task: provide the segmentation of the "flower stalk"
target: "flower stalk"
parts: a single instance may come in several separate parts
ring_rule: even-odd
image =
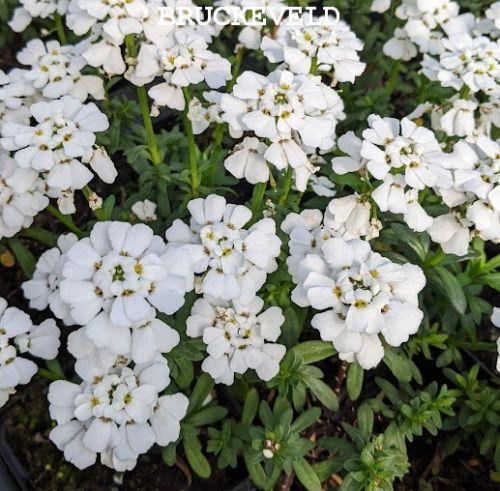
[[[162,160],[161,155],[155,135],[148,102],[146,90],[144,86],[138,86],[137,89],[138,100],[144,124],[145,133],[151,161],[155,166],[161,164]],[[133,34],[125,36],[125,41],[129,56],[133,58],[137,58],[137,48]]]
[[[183,121],[188,143],[189,167],[190,171],[191,189],[193,197],[198,197],[199,193],[199,186],[200,182],[197,164],[197,153],[196,144],[193,131],[192,124],[188,116],[190,97],[189,89],[184,86],[183,91],[185,102],[185,108],[183,114]]]

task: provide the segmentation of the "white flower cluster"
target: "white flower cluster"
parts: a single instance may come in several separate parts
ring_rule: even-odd
[[[273,18],[279,17],[281,10],[287,5],[281,0],[217,0],[213,3],[215,7],[224,7],[229,13],[232,6],[235,10],[248,8],[253,9],[258,9],[263,12],[263,17],[267,18],[266,25]],[[263,32],[267,30],[265,25],[244,25],[238,33],[238,43],[247,49],[252,50],[258,50],[261,44]]]
[[[267,218],[262,219],[254,224],[248,229],[244,228],[252,217],[251,211],[243,205],[228,204],[222,196],[210,195],[206,198],[198,198],[189,202],[188,207],[192,217],[189,226],[177,218],[166,232],[169,251],[176,251],[182,258],[188,253],[192,260],[194,273],[201,275],[197,281],[197,292],[225,301],[239,300],[243,305],[247,305],[254,300],[257,292],[264,284],[268,274],[277,269],[276,259],[280,252],[281,242],[276,233],[274,220]]]
[[[60,331],[53,319],[47,319],[38,326],[34,325],[28,314],[15,307],[8,307],[6,299],[0,298],[0,407],[6,403],[10,395],[14,393],[17,385],[29,383],[38,370],[37,365],[33,361],[18,355],[27,354],[47,360],[56,358],[60,344]]]
[[[211,89],[216,89],[225,85],[227,80],[231,80],[231,67],[229,61],[208,49],[207,41],[200,35],[194,31],[186,29],[175,31],[172,36],[166,37],[156,44],[143,43],[138,54],[137,63],[131,72],[126,75],[135,85],[143,85],[152,81],[158,76],[162,76],[167,82],[163,83],[160,87],[167,83],[176,89],[177,97],[182,97],[182,88],[205,81]],[[154,88],[150,89],[150,96],[154,98],[157,105],[161,105],[154,96],[162,89]]]
[[[407,61],[416,56],[418,52],[435,55],[443,52],[442,40],[444,35],[454,32],[461,32],[467,19],[459,17],[459,6],[457,2],[448,0],[404,0],[396,9],[396,17],[406,21],[403,28],[397,28],[393,37],[384,45],[384,53],[393,58]]]
[[[202,363],[202,369],[207,372],[218,382],[230,385],[234,382],[234,373],[242,374],[253,368],[261,379],[268,380],[278,373],[280,361],[285,353],[285,347],[275,343],[281,333],[280,326],[285,322],[280,308],[272,307],[261,313],[264,301],[255,295],[266,281],[267,275],[277,269],[276,259],[280,252],[281,242],[276,233],[274,220],[265,217],[247,229],[243,228],[252,218],[252,212],[244,206],[227,204],[223,197],[211,194],[206,198],[193,199],[188,205],[191,216],[190,226],[177,219],[166,233],[169,248],[183,255],[188,254],[192,259],[194,272],[199,275],[196,281],[196,292],[204,294],[204,298],[196,301],[187,322],[187,334],[193,337],[202,337],[207,346],[208,358]]]
[[[265,77],[249,70],[238,77],[231,94],[225,94],[221,97],[222,119],[228,123],[231,136],[239,139],[245,131],[250,131],[257,137],[270,140],[270,145],[257,157],[261,164],[265,160],[280,170],[293,168],[296,188],[301,191],[305,190],[309,179],[317,169],[311,162],[307,154],[317,149],[328,150],[333,147],[337,122],[345,118],[342,101],[336,91],[322,83],[321,77],[307,74],[295,74],[291,71],[278,69]],[[262,171],[256,176],[254,171],[250,170],[242,175],[250,175],[251,182],[266,180]],[[250,151],[255,153],[256,142],[247,140]],[[226,161],[226,168],[231,172],[231,161]],[[241,171],[234,175],[241,175]]]
[[[23,65],[31,67],[22,71],[23,78],[33,85],[34,89],[41,92],[42,97],[53,99],[57,99],[65,95],[70,95],[83,103],[90,97],[99,100],[104,99],[104,88],[102,79],[98,76],[81,74],[82,70],[87,64],[81,53],[85,46],[85,42],[75,46],[69,45],[61,46],[58,41],[50,40],[45,43],[39,39],[32,39],[17,55],[17,60]]]
[[[139,455],[145,453],[156,443],[163,447],[178,439],[180,431],[180,422],[186,414],[189,400],[181,393],[159,396],[168,384],[169,380],[162,372],[162,364],[158,362],[147,365],[137,365],[132,369],[126,366],[115,368],[105,375],[96,377],[91,381],[84,381],[80,385],[66,381],[56,381],[50,385],[48,397],[51,418],[57,422],[57,426],[50,433],[49,437],[64,454],[65,458],[81,470],[95,464],[98,453],[102,463],[120,472],[134,468]]]
[[[458,3],[447,0],[405,0],[396,10],[396,15],[407,22],[402,29],[397,29],[394,38],[388,41],[384,47],[385,54],[393,58],[407,61],[416,56],[418,52],[423,53],[422,72],[431,80],[440,82],[442,86],[454,88],[461,93],[437,105],[426,103],[414,113],[416,117],[427,111],[432,113],[433,129],[444,131],[448,136],[466,137],[472,141],[480,135],[491,136],[491,125],[500,127],[500,109],[498,85],[500,78],[500,31],[497,24],[500,2],[496,2],[486,12],[486,18],[476,18],[470,13],[460,14]]]
[[[449,213],[437,217],[428,231],[432,239],[440,244],[445,252],[463,256],[467,253],[470,240],[476,234],[484,240],[500,243],[500,145],[484,136],[477,139],[475,143],[461,141],[455,144],[452,161],[453,184],[451,188],[442,189],[438,185],[438,190],[442,197],[443,201],[450,209]]]
[[[380,338],[381,334],[386,343],[395,347],[399,346],[417,332],[424,314],[418,307],[418,295],[425,285],[425,277],[420,267],[409,264],[399,265],[372,251],[368,242],[356,239],[348,240],[338,237],[322,236],[317,224],[317,213],[311,212],[307,214],[293,216],[287,219],[286,230],[291,230],[289,270],[297,286],[292,295],[292,300],[300,306],[309,306],[322,311],[312,318],[312,326],[319,331],[323,340],[332,342],[341,359],[351,362],[356,361],[366,370],[376,366],[384,356],[384,348]],[[321,237],[322,241],[318,244],[315,237]],[[317,233],[310,233],[316,229]]]
[[[34,18],[39,18],[44,19],[49,18],[53,18],[54,14],[64,15],[67,12],[68,0],[19,0],[20,6],[14,10],[13,16],[8,24],[11,29],[16,32],[22,32],[29,26]]]
[[[17,165],[15,161],[4,152],[0,152],[0,238],[13,236],[23,228],[28,227],[32,224],[34,217],[49,204],[49,200],[45,195],[44,183],[35,170],[22,168]]]
[[[257,297],[247,305],[242,305],[239,301],[225,302],[207,296],[196,301],[191,311],[191,315],[187,320],[187,334],[192,337],[202,337],[209,356],[203,361],[202,369],[213,377],[216,383],[233,384],[235,374],[243,374],[249,369],[254,369],[261,380],[269,380],[279,372],[279,363],[285,354],[286,350],[285,346],[275,343],[281,334],[281,327],[285,319],[279,307],[271,307],[261,313],[265,301]]]
[[[106,183],[114,182],[117,172],[111,160],[103,148],[95,146],[96,134],[109,128],[108,118],[92,103],[84,104],[72,96],[66,95],[59,99],[34,103],[28,108],[31,120],[19,122],[7,121],[2,126],[0,144],[3,149],[11,152],[19,168],[33,170],[44,182],[46,187],[45,192],[47,196],[60,199],[59,205],[63,213],[73,213],[75,210],[72,198],[74,191],[84,188],[94,177],[88,166]],[[64,196],[69,196],[69,201],[64,202]]]
[[[308,15],[304,14],[301,25],[293,25],[285,22],[279,25],[273,36],[265,36],[262,41],[261,48],[265,55],[271,63],[284,63],[289,70],[298,74],[308,74],[316,70],[327,73],[333,72],[333,76],[336,81],[354,83],[356,77],[362,74],[366,65],[360,61],[358,51],[363,50],[363,44],[344,21],[340,21],[334,24],[325,23],[321,25],[316,18],[311,25]]]
[[[332,169],[336,174],[358,173],[366,184],[366,191],[360,195],[353,194],[332,200],[328,208],[328,227],[332,230],[339,231],[342,224],[350,235],[346,238],[375,237],[382,224],[374,219],[377,210],[401,215],[406,224],[414,231],[421,232],[427,231],[433,240],[441,245],[445,252],[461,256],[466,255],[471,237],[478,235],[485,240],[496,243],[500,242],[500,148],[498,144],[485,136],[479,137],[475,143],[463,140],[456,143],[452,153],[443,152],[433,132],[406,118],[399,120],[371,115],[368,119],[369,128],[364,131],[362,139],[350,132],[339,138],[337,147],[347,155],[332,158]],[[449,212],[433,218],[425,210],[421,204],[422,197],[429,192],[439,197],[444,205],[450,208]]]
[[[79,385],[64,381],[53,382],[49,391],[50,413],[59,425],[51,432],[50,437],[68,460],[81,469],[93,465],[99,453],[102,462],[120,472],[135,467],[138,455],[146,452],[155,442],[163,446],[179,438],[180,421],[186,413],[188,401],[183,394],[158,396],[170,383],[169,368],[163,354],[170,352],[180,341],[179,334],[156,316],[158,312],[172,314],[183,305],[185,293],[194,287],[190,255],[175,248],[170,248],[144,224],[132,225],[120,222],[97,222],[89,237],[79,240],[72,233],[60,238],[57,245],[40,256],[33,278],[22,285],[31,307],[40,310],[50,307],[54,314],[68,325],[78,324],[82,326],[68,336],[68,351],[76,358],[75,371],[84,381]]]

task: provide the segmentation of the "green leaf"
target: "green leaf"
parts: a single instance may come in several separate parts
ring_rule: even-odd
[[[202,426],[212,424],[225,418],[227,414],[228,410],[220,406],[215,406],[204,408],[188,417],[186,421],[187,422],[196,426]]]
[[[259,396],[258,392],[254,387],[248,391],[242,411],[241,420],[243,423],[250,424],[252,423],[257,413],[259,404]]]
[[[210,477],[211,473],[210,465],[208,461],[201,451],[202,447],[198,437],[190,435],[183,435],[183,446],[186,456],[188,462],[193,471],[199,476],[206,479]]]
[[[208,374],[202,373],[197,381],[189,398],[189,404],[187,413],[191,414],[196,411],[200,408],[214,386],[214,381]]]
[[[444,267],[440,266],[435,266],[432,271],[438,274],[434,276],[437,280],[443,295],[447,297],[453,307],[458,313],[463,314],[466,312],[467,304],[466,297],[462,287],[457,278]]]
[[[113,211],[115,205],[116,199],[114,195],[109,195],[105,200],[103,204],[101,209],[103,214],[103,219],[106,220],[111,220]]]
[[[281,335],[284,345],[289,349],[296,345],[303,327],[300,322],[298,317],[293,307],[289,306],[284,311],[285,321],[281,329]]]
[[[306,379],[306,383],[310,390],[324,406],[333,411],[337,411],[339,407],[339,403],[337,395],[334,392],[326,383],[319,379],[311,377]]]
[[[396,353],[394,350],[386,348],[383,360],[386,365],[398,380],[404,382],[410,382],[412,378],[412,372],[410,367],[406,358]]]
[[[14,255],[21,268],[26,276],[26,277],[30,278],[32,277],[36,267],[36,260],[32,253],[28,250],[19,238],[15,237],[6,240],[11,251]]]
[[[363,403],[358,409],[357,416],[359,429],[369,438],[372,434],[373,430],[374,416],[373,410],[371,408],[367,403]]]
[[[290,431],[297,434],[300,433],[309,427],[317,421],[321,414],[321,410],[318,408],[311,408],[300,415],[292,424],[290,428]]]
[[[293,462],[293,469],[298,479],[303,486],[309,491],[321,491],[321,483],[317,475],[314,470],[308,462],[304,458],[300,458]]]
[[[491,274],[487,274],[480,276],[477,280],[477,282],[481,284],[487,285],[492,288],[498,291],[500,291],[500,273],[489,273]]]
[[[357,400],[361,393],[362,388],[363,384],[364,371],[362,367],[356,362],[350,364],[347,373],[346,381],[347,391],[348,395],[351,400]]]
[[[332,343],[323,341],[315,340],[307,341],[299,344],[293,348],[293,351],[302,359],[303,363],[308,364],[315,363],[330,357],[334,355],[335,353]]]
[[[173,442],[166,446],[167,447],[162,447],[161,450],[162,458],[166,465],[170,467],[174,465],[176,460],[176,451],[177,445]]]
[[[399,223],[393,223],[391,226],[392,230],[395,232],[397,239],[405,245],[411,248],[417,255],[419,259],[423,262],[427,255],[429,248],[429,238],[427,234],[421,233],[416,233],[411,230],[406,226]]]
[[[57,239],[56,235],[49,231],[41,228],[35,227],[30,227],[29,229],[25,229],[18,233],[20,236],[32,239],[47,246],[51,247],[55,247],[57,244]]]

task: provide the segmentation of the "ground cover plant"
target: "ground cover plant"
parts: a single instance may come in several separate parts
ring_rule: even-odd
[[[291,489],[324,490],[495,489],[500,481],[500,297],[500,2],[433,0],[274,1],[248,0],[198,1],[197,7],[225,7],[209,23],[199,20],[191,0],[2,0],[0,6],[0,405],[6,438],[34,489],[161,489],[167,484],[175,489]],[[252,8],[266,19],[264,25],[249,23]],[[238,9],[244,12],[239,23],[229,21]]]

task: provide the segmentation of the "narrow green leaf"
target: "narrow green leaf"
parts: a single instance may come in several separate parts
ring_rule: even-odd
[[[297,418],[291,425],[290,430],[293,433],[300,433],[309,427],[317,421],[321,414],[321,410],[318,408],[312,408],[300,414]]]
[[[183,440],[183,446],[187,460],[193,471],[199,476],[206,479],[210,477],[211,473],[210,465],[208,461],[201,451],[202,447],[198,437],[189,435],[190,436],[184,435]]]
[[[347,373],[346,381],[347,391],[349,398],[354,401],[360,396],[363,384],[364,372],[363,368],[356,362],[350,364]]]
[[[317,475],[314,470],[308,462],[302,457],[298,459],[293,462],[293,468],[295,472],[298,479],[305,488],[309,491],[321,491],[321,483]]]
[[[189,398],[188,415],[194,412],[200,408],[214,386],[214,382],[212,378],[207,374],[203,373],[198,379]]]
[[[28,278],[31,278],[36,267],[36,260],[32,253],[28,250],[19,238],[15,237],[7,239],[8,246],[16,258],[16,259],[24,273]]]
[[[406,358],[398,354],[392,349],[386,349],[383,360],[386,365],[397,379],[402,382],[410,382],[412,378],[412,373],[411,368]]]
[[[317,362],[330,357],[334,355],[335,353],[332,343],[323,341],[315,340],[300,343],[292,349],[302,360],[305,364],[309,364]]]
[[[241,421],[244,423],[251,424],[253,421],[257,413],[259,404],[259,396],[258,392],[254,387],[248,391],[243,408],[241,417]]]
[[[466,312],[467,304],[466,297],[462,287],[456,277],[444,267],[440,266],[436,266],[432,270],[438,274],[433,278],[437,278],[442,294],[446,296],[455,310],[462,315]]]
[[[315,378],[311,377],[306,380],[307,385],[311,391],[319,400],[324,406],[333,411],[337,411],[339,407],[339,403],[338,398],[334,391],[324,382],[322,380]]]

